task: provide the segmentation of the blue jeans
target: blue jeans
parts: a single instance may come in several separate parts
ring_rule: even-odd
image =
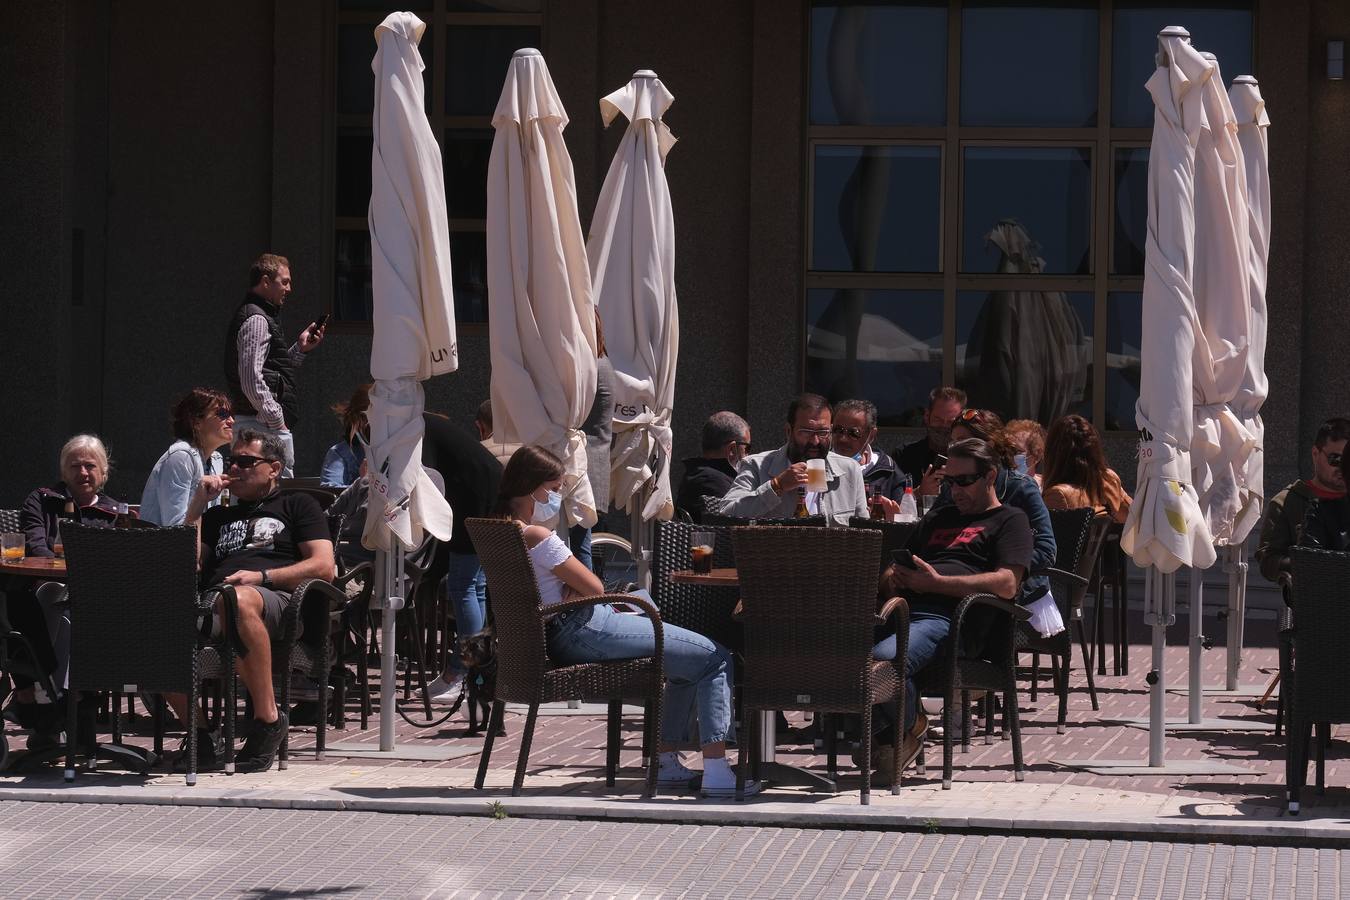
[[[591,529],[584,526],[574,525],[569,528],[568,536],[570,548],[577,559],[589,570],[593,571],[591,545]]]
[[[661,737],[664,742],[678,744],[692,740],[690,725],[696,710],[700,744],[704,746],[733,738],[732,711],[733,666],[730,651],[703,635],[672,625],[663,625],[665,686],[662,707]],[[654,628],[647,616],[618,613],[609,604],[570,611],[550,621],[547,631],[547,652],[554,661],[566,664],[634,659],[654,653]],[[650,599],[646,591],[637,591],[641,595]]]
[[[906,701],[905,708],[905,732],[909,731],[913,726],[918,710],[918,695],[914,676],[934,660],[948,637],[951,625],[950,613],[930,604],[918,603],[911,609],[910,616],[909,638],[905,674]],[[892,634],[878,642],[873,648],[873,657],[879,660],[895,660],[897,648],[896,636]],[[887,705],[883,705],[877,708],[874,718],[882,726],[890,724]]]
[[[462,640],[482,631],[486,623],[486,578],[477,555],[450,552],[448,556],[448,571],[442,582],[442,587],[450,602],[455,619],[457,637]],[[459,653],[453,653],[450,658],[449,669],[454,672],[464,672],[465,668]]]

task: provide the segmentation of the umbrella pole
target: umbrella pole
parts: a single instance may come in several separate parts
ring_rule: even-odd
[[[1237,692],[1245,630],[1245,606],[1248,564],[1246,560],[1245,542],[1227,547],[1226,569],[1229,575],[1229,601],[1226,651],[1227,655],[1225,690]]]
[[[628,510],[630,518],[630,541],[633,560],[636,566],[638,588],[651,590],[650,559],[650,542],[647,538],[649,524],[643,520],[642,513],[649,495],[648,487],[644,486],[632,494],[629,501]]]
[[[1193,724],[1199,724],[1203,718],[1202,702],[1203,698],[1202,675],[1202,659],[1205,641],[1203,633],[1203,570],[1191,568],[1189,574],[1190,632],[1188,686],[1188,721]]]
[[[1152,667],[1147,678],[1150,685],[1149,767],[1161,767],[1165,765],[1164,751],[1165,729],[1165,698],[1163,677],[1166,629],[1174,614],[1175,575],[1164,574],[1156,568],[1150,566],[1146,583],[1145,609],[1149,614],[1145,619],[1151,619],[1152,637]]]
[[[396,632],[396,614],[403,605],[402,581],[404,565],[404,550],[398,539],[392,539],[392,550],[377,552],[377,567],[381,567],[382,650],[381,654],[380,705],[380,728],[379,751],[392,751],[395,745],[396,661],[397,655]]]

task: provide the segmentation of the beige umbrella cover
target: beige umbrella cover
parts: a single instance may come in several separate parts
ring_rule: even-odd
[[[1142,323],[1140,396],[1136,408],[1136,422],[1144,434],[1140,444],[1136,495],[1122,537],[1122,546],[1141,567],[1151,565],[1168,574],[1183,565],[1207,568],[1217,557],[1191,481],[1190,450],[1192,439],[1192,365],[1197,325],[1193,290],[1195,150],[1204,116],[1199,89],[1213,71],[1186,39],[1169,31],[1159,38],[1168,63],[1157,68],[1146,85],[1156,105],[1148,175],[1148,223]]]
[[[1205,116],[1196,146],[1194,293],[1199,324],[1193,370],[1195,401],[1192,453],[1193,479],[1212,538],[1221,546],[1232,542],[1235,523],[1242,504],[1241,491],[1253,439],[1231,407],[1246,376],[1250,328],[1250,304],[1247,266],[1249,251],[1246,176],[1235,116],[1224,88],[1218,61],[1208,53],[1202,55],[1214,71],[1200,88]]]
[[[372,256],[373,327],[371,373],[375,380],[368,417],[371,426],[370,475],[371,497],[362,541],[370,548],[389,549],[391,533],[409,550],[421,542],[423,528],[445,541],[451,536],[451,510],[442,492],[428,479],[421,465],[423,394],[420,381],[458,368],[443,169],[439,148],[424,112],[423,62],[417,47],[426,25],[409,12],[389,15],[375,31],[378,48],[372,64],[375,77],[371,198],[368,216]]]
[[[493,119],[495,134],[489,165],[487,191],[487,245],[491,390],[495,436],[501,441],[545,445],[565,462],[563,517],[567,524],[594,525],[597,517],[586,469],[586,441],[580,428],[593,402],[597,383],[592,285],[578,213],[573,168],[562,134],[568,120],[542,55],[535,49],[520,49],[513,56]]]
[[[1266,299],[1267,267],[1270,243],[1271,208],[1267,129],[1270,123],[1265,104],[1255,77],[1244,75],[1236,78],[1229,94],[1238,127],[1238,140],[1242,148],[1246,176],[1249,244],[1248,275],[1251,333],[1245,376],[1232,405],[1253,442],[1246,464],[1241,493],[1242,502],[1234,526],[1233,543],[1242,542],[1261,518],[1264,486],[1263,461],[1264,426],[1259,412],[1268,394],[1268,383],[1264,368],[1268,319]]]
[[[663,163],[675,140],[661,118],[675,98],[654,74],[643,69],[628,84],[599,101],[606,128],[621,114],[630,122],[609,169],[598,200],[587,247],[597,305],[603,321],[607,351],[615,370],[611,488],[614,506],[622,508],[650,482],[651,490],[640,512],[643,519],[670,519],[675,512],[669,474],[674,442],[671,424],[678,356],[679,328],[674,277],[675,239],[672,205]]]

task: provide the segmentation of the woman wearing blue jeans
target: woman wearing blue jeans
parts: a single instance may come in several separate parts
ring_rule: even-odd
[[[674,747],[691,739],[690,724],[696,714],[703,761],[702,795],[728,798],[735,795],[735,776],[726,759],[726,741],[732,730],[732,659],[728,650],[707,637],[673,625],[663,625],[665,679],[658,783],[665,785],[687,784],[697,774],[683,765]],[[512,456],[503,473],[496,513],[521,524],[544,608],[574,596],[594,596],[605,592],[601,581],[577,559],[553,530],[561,505],[560,489],[564,466],[556,456],[542,447],[524,446]],[[548,620],[546,635],[549,657],[559,663],[570,664],[639,658],[656,652],[653,623],[645,616],[620,613],[609,604],[566,611]],[[758,784],[747,786],[747,793],[758,791]]]

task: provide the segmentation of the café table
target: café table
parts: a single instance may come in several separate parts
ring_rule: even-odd
[[[60,559],[48,557],[26,557],[18,562],[0,562],[0,575],[7,575],[38,579],[53,579],[66,575],[66,563],[64,559]]]
[[[776,761],[776,712],[772,710],[761,711],[760,745],[761,774],[764,780],[783,785],[798,785],[821,791],[837,792],[837,783],[832,779],[799,767]],[[739,576],[736,568],[713,568],[707,574],[689,570],[675,570],[667,576],[669,581],[679,584],[699,585],[711,587],[739,587]]]

